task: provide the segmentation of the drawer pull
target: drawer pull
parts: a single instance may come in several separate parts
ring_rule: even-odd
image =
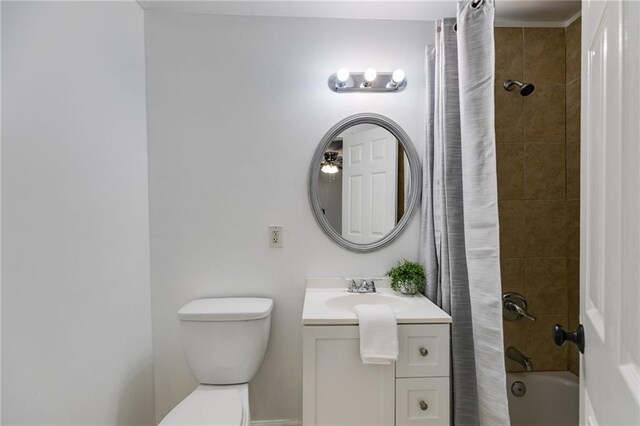
[[[422,399],[419,403],[420,407],[422,411],[426,411],[428,408],[428,404],[423,400]]]
[[[420,354],[424,357],[428,355],[428,351],[425,347],[421,346],[419,349]]]

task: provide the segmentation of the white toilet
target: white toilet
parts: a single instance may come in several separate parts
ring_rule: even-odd
[[[210,298],[193,300],[177,311],[180,322],[184,354],[193,376],[202,384],[175,407],[162,421],[159,425],[249,425],[250,419],[248,396],[248,382],[252,379],[262,363],[268,344],[273,303],[272,299],[262,298]]]

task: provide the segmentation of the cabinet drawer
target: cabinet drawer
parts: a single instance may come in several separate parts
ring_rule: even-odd
[[[434,378],[402,378],[396,379],[396,426],[449,425],[450,419],[450,410],[449,401],[450,397],[449,388],[449,377],[436,377]]]
[[[449,324],[423,324],[421,325],[402,325],[398,326],[399,349],[399,356],[396,365],[396,377],[449,377]]]

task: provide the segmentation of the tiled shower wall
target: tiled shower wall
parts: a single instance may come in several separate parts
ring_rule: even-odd
[[[505,347],[514,346],[532,359],[535,370],[565,370],[578,363],[576,354],[569,357],[569,349],[556,347],[551,339],[551,328],[556,322],[572,328],[577,320],[577,296],[579,217],[579,116],[580,20],[566,28],[496,28],[496,80],[495,93],[498,184],[501,243],[502,287],[504,292],[512,291],[523,294],[529,302],[529,310],[538,318],[535,323],[524,319],[504,323]],[[530,96],[522,97],[517,90],[506,92],[501,83],[509,79],[533,83],[537,89]],[[507,359],[507,370],[520,371],[519,365]]]
[[[580,220],[580,130],[581,58],[581,20],[577,18],[566,30],[566,165],[567,187],[567,271],[569,328],[574,331],[579,323],[579,282]],[[576,374],[579,372],[578,352],[576,346],[570,345],[569,350],[568,369]]]

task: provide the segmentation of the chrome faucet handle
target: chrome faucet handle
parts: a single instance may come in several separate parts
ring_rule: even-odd
[[[376,289],[374,281],[368,282],[366,279],[362,281],[360,288],[360,292],[365,293],[375,293]]]
[[[527,311],[528,304],[524,296],[514,292],[504,293],[502,298],[503,302],[503,318],[508,321],[511,321],[519,319],[523,317],[536,322],[536,317]]]
[[[376,293],[376,289],[374,281],[372,279],[370,282],[365,279],[362,280],[360,284],[357,284],[355,279],[351,279],[349,286],[347,290],[350,293]]]
[[[519,316],[524,317],[532,321],[536,321],[536,317],[531,314],[526,310],[522,307],[512,301],[507,300],[509,301],[505,301],[504,306],[507,309],[518,314]]]

